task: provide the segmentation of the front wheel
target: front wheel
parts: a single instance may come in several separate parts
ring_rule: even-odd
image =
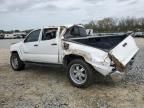
[[[93,68],[83,60],[79,59],[78,59],[71,61],[69,65],[68,66],[68,70],[67,74],[68,72],[68,77],[70,81],[72,84],[73,85],[80,88],[85,88],[91,85],[93,81]]]
[[[24,61],[21,61],[18,54],[16,53],[12,53],[11,55],[10,62],[12,69],[16,71],[19,71],[24,69],[25,65],[23,62]]]

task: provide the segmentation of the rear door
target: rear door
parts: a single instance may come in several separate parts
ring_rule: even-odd
[[[57,36],[59,35],[58,32],[58,28],[45,28],[47,29],[43,29],[41,37],[38,48],[38,52],[37,52],[39,56],[38,59],[39,57],[39,62],[48,63],[52,63],[57,64],[58,62],[58,56],[59,58],[58,54],[59,56],[58,51],[58,44],[57,40],[59,40],[56,38],[60,38]]]
[[[113,57],[118,61],[124,66],[128,65],[127,64],[134,56],[138,51],[139,49],[136,44],[134,38],[131,36],[129,36],[126,38],[114,48],[109,52],[112,57]]]

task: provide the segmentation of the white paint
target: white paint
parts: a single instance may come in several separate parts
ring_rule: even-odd
[[[41,34],[40,32],[39,40],[35,42],[24,43],[23,41],[19,43],[12,45],[10,49],[11,53],[13,51],[17,51],[22,61],[28,61],[46,63],[51,63],[62,64],[63,58],[66,55],[73,54],[78,55],[84,57],[85,61],[93,66],[96,71],[97,69],[97,71],[105,76],[111,73],[114,67],[110,66],[111,61],[108,55],[108,52],[103,51],[97,48],[95,48],[88,46],[75,43],[62,40],[64,39],[63,35],[65,31],[65,28],[61,34],[60,35],[60,31],[61,27],[57,27],[57,34],[55,39],[43,41],[41,40],[42,34],[43,29],[41,29]],[[114,57],[118,59],[120,63],[121,63],[125,66],[131,60],[133,56],[137,53],[138,49],[134,40],[131,36],[129,36],[125,39],[118,45],[112,50],[110,52]],[[69,49],[67,50],[63,50],[63,44],[64,42],[69,44]],[[54,46],[50,45],[52,44],[54,43],[58,44]],[[124,48],[123,46],[126,42],[127,44]],[[38,45],[39,46],[34,46],[34,45]]]
[[[124,65],[122,66],[126,66],[126,65],[132,58],[137,52],[139,49],[136,44],[132,36],[128,36],[127,38],[120,43],[115,48],[110,51],[111,56],[112,55]],[[126,44],[126,46],[123,45]]]

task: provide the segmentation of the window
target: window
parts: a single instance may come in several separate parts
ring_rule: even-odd
[[[67,30],[64,35],[65,38],[69,38],[78,37],[79,35],[79,30],[77,26],[74,26],[68,29]]]
[[[50,40],[56,38],[57,28],[51,28],[47,29],[44,29],[43,32],[42,36],[42,40]]]
[[[68,29],[67,29],[64,35],[65,38],[67,38],[71,37],[70,31],[71,33],[71,28],[70,28]]]
[[[71,35],[79,35],[79,28],[76,26],[74,26],[71,31]]]
[[[65,34],[64,35],[65,38],[72,38],[83,37],[87,36],[87,34],[85,28],[77,26],[74,26],[68,29],[67,30]]]
[[[25,40],[24,42],[33,42],[38,41],[39,35],[41,30],[40,29],[32,32],[31,32]]]
[[[86,30],[84,28],[80,27],[79,28],[80,36],[87,36]]]

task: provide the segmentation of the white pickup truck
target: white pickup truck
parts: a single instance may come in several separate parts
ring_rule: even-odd
[[[117,80],[121,79],[125,72],[126,67],[132,62],[139,49],[136,44],[132,36],[128,35],[106,36],[100,36],[102,37],[94,36],[87,36],[87,34],[85,28],[79,25],[73,25],[75,26],[67,27],[50,27],[34,30],[27,36],[25,40],[16,44],[13,44],[10,48],[11,55],[10,62],[13,69],[17,71],[24,69],[25,65],[25,63],[30,62],[34,63],[53,64],[64,65],[62,66],[66,67],[68,77],[70,81],[74,86],[79,87],[87,87],[91,84],[92,84],[94,76],[94,72],[98,72],[103,75],[106,76],[110,76],[113,80]]]

